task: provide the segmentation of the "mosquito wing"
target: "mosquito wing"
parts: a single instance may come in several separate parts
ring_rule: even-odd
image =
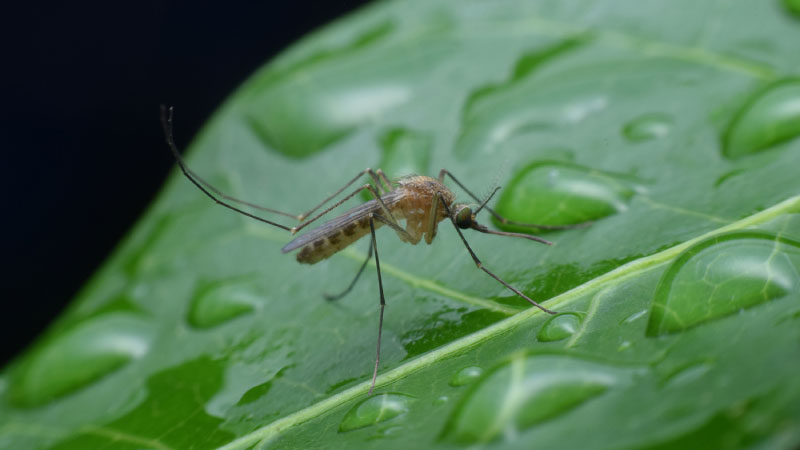
[[[281,249],[282,253],[287,253],[302,247],[321,238],[332,234],[336,234],[343,228],[352,223],[357,223],[360,219],[365,218],[368,214],[381,212],[381,207],[376,199],[374,199],[348,210],[341,215],[326,222],[320,226],[294,239]],[[404,194],[401,189],[397,189],[382,196],[381,199],[387,207],[391,210],[393,205],[401,200]]]

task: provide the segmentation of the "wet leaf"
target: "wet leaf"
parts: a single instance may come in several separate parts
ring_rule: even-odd
[[[333,303],[321,295],[343,291],[367,254],[366,240],[317,265],[301,265],[279,251],[292,236],[216,206],[176,172],[155,204],[55,325],[0,375],[0,447],[17,449],[404,448],[412,441],[424,447],[583,448],[796,448],[800,443],[800,325],[800,135],[798,101],[800,22],[791,1],[581,3],[576,1],[417,1],[380,3],[326,28],[262,68],[227,101],[187,151],[191,168],[231,195],[294,214],[307,210],[365,167],[436,173],[446,167],[481,198],[501,186],[492,206],[512,220],[554,225],[594,221],[589,227],[543,233],[553,246],[466,231],[466,236],[487,267],[560,315],[546,316],[476,269],[450,224],[443,222],[433,245],[407,246],[388,227],[377,231],[387,305],[377,393],[368,397],[378,319],[377,282],[372,264],[349,295]],[[525,230],[493,220],[483,211],[479,220],[514,231]],[[176,133],[183,133],[177,108]]]

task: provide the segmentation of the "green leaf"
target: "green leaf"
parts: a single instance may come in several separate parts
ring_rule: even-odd
[[[585,448],[796,448],[800,443],[800,175],[799,15],[794,1],[580,3],[576,1],[415,1],[378,3],[315,34],[260,70],[230,98],[196,139],[187,157],[192,168],[226,193],[296,215],[331,194],[364,167],[383,167],[391,176],[415,170],[434,176],[445,167],[481,197],[502,186],[494,207],[511,220],[554,225],[594,221],[592,226],[546,233],[553,246],[466,231],[465,235],[487,268],[560,315],[547,316],[477,269],[447,220],[431,246],[403,244],[388,227],[377,232],[387,302],[377,392],[368,397],[377,334],[378,294],[373,264],[347,298],[327,303],[321,295],[344,290],[366,255],[367,242],[359,242],[322,263],[305,267],[280,251],[291,235],[214,205],[176,171],[160,198],[54,326],[0,375],[0,447],[17,449],[406,448],[411,441],[422,447]],[[175,132],[182,133],[178,104]]]

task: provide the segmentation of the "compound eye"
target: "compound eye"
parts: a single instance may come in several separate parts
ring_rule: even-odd
[[[458,227],[463,229],[470,228],[472,224],[472,213],[470,207],[462,207],[457,213],[455,218],[456,220],[456,224]]]

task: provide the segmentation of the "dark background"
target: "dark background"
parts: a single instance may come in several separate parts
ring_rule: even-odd
[[[29,345],[64,308],[132,226],[159,189],[173,163],[166,149],[156,151],[163,142],[159,120],[159,104],[176,105],[180,122],[179,146],[189,141],[215,109],[251,72],[303,35],[367,2],[363,1],[304,1],[251,3],[231,0],[210,5],[189,1],[147,1],[91,4],[86,2],[19,5],[3,11],[2,35],[2,112],[1,127],[3,202],[3,288],[0,318],[2,365]]]

